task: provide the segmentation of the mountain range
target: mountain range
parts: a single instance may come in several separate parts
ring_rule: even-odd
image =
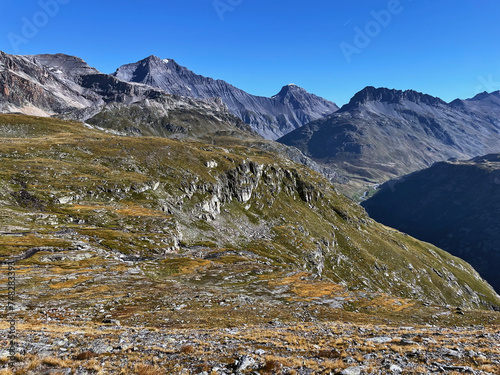
[[[207,99],[218,97],[225,103],[231,113],[235,114],[265,138],[270,139],[276,139],[307,123],[335,112],[339,108],[336,104],[310,93],[296,85],[290,84],[283,87],[278,94],[270,98],[251,95],[242,90],[237,88],[222,80],[216,80],[199,75],[178,64],[172,59],[161,59],[155,56],[151,56],[138,62],[122,66],[112,75],[124,81],[140,83],[159,88],[168,93],[188,97]]]
[[[304,233],[312,233],[315,224],[324,230],[331,225],[338,228],[337,217],[359,227],[374,225],[354,205],[345,210],[329,206],[328,200],[337,201],[337,189],[351,196],[377,184],[429,166],[433,163],[451,158],[464,159],[500,150],[500,92],[484,93],[467,100],[456,100],[448,104],[441,99],[410,90],[405,91],[368,87],[358,93],[338,111],[334,104],[311,94],[294,85],[286,85],[277,96],[270,98],[255,97],[222,81],[199,76],[169,59],[164,60],[151,56],[136,63],[122,66],[112,75],[104,74],[91,67],[80,58],[61,54],[53,55],[16,56],[0,53],[0,112],[47,116],[84,121],[92,130],[123,136],[142,136],[166,138],[189,142],[201,142],[205,148],[219,147],[239,153],[243,149],[254,150],[251,159],[257,164],[240,163],[216,178],[223,180],[225,190],[238,189],[238,201],[245,203],[257,188],[255,213],[239,211],[238,215],[250,215],[252,222],[268,223],[252,230],[258,233],[263,227],[268,233],[273,226],[265,220],[287,223],[292,212],[280,217],[265,216],[263,209],[273,201],[273,192],[259,190],[259,185],[278,179],[275,190],[289,192],[280,198],[279,210],[286,212],[283,207],[296,205],[293,201],[299,198],[315,213]],[[376,290],[378,271],[364,269],[367,278],[349,268],[349,277],[342,266],[340,270],[333,264],[346,257],[350,266],[354,261],[351,251],[369,252],[362,256],[361,262],[371,264],[375,270],[394,268],[394,275],[401,273],[413,280],[412,276],[399,269],[407,265],[380,265],[383,259],[372,258],[374,249],[368,244],[378,241],[345,227],[346,232],[354,231],[346,238],[336,233],[321,237],[293,234],[301,244],[308,242],[336,244],[350,253],[335,255],[330,245],[326,250],[320,245],[312,253],[288,254],[294,246],[284,249],[276,243],[267,243],[269,249],[279,247],[300,268],[315,265],[318,275],[359,286],[352,277],[361,278],[364,285]],[[219,234],[231,220],[238,221],[238,217],[220,213],[231,192],[222,193],[220,184],[207,186],[203,181],[212,181],[215,177],[204,172],[176,176],[187,184],[177,186],[188,195],[182,198],[189,207],[194,191],[201,191],[199,206],[191,208],[200,212],[186,227],[202,225],[195,220],[213,221],[221,215],[227,219],[212,231]],[[155,197],[166,211],[172,212],[179,199],[172,201],[169,190],[165,196]],[[187,160],[197,166],[200,156],[195,152],[178,161],[185,168],[190,165]],[[235,234],[216,246],[238,246],[238,239],[246,234]],[[379,290],[407,296],[410,289],[395,291],[394,285],[384,285]],[[6,138],[12,132],[17,134],[12,117],[5,119]],[[307,167],[304,177],[298,180],[294,177],[298,162]],[[261,158],[266,160],[270,180],[259,172]],[[448,300],[431,286],[432,302]],[[323,180],[311,186],[311,181],[317,179],[311,170],[328,177],[328,183]],[[316,217],[318,204],[324,204],[333,209]],[[305,218],[312,213],[297,206],[293,213],[302,212]],[[213,155],[234,160],[221,149]],[[277,143],[262,137],[274,138],[289,131]],[[233,173],[243,174],[242,180],[235,183]],[[220,161],[203,160],[208,165],[220,165]],[[134,171],[144,170],[145,165],[134,165]],[[274,230],[272,238],[280,237],[280,229]],[[374,227],[373,231],[372,236],[379,238],[380,232]],[[153,153],[146,163],[155,163]],[[197,233],[203,236],[213,235],[202,231]],[[348,211],[354,210],[354,219]],[[275,167],[270,161],[274,157]]]
[[[324,119],[314,121],[282,137],[278,141],[298,148],[320,164],[333,165],[338,168],[340,173],[352,179],[351,185],[359,192],[379,183],[431,166],[435,162],[446,160],[452,158],[465,159],[500,151],[500,92],[482,93],[469,100],[457,100],[447,103],[438,98],[411,90],[405,91],[382,88],[367,87],[358,93],[336,113]]]
[[[47,55],[21,56],[10,55],[0,52],[0,112],[18,112],[37,115],[60,115],[81,120],[85,120],[100,112],[105,105],[112,103],[129,104],[147,100],[157,100],[161,98],[169,103],[168,109],[181,106],[196,110],[201,106],[203,111],[210,107],[218,112],[229,112],[245,122],[255,131],[268,139],[275,139],[311,121],[335,112],[338,108],[335,104],[312,94],[295,85],[284,86],[278,94],[271,98],[253,96],[223,81],[200,76],[179,65],[173,60],[162,60],[155,56],[151,56],[137,63],[122,66],[112,75],[104,74],[93,68],[80,58],[63,54]],[[167,94],[173,95],[176,99],[165,99]]]
[[[415,237],[433,244],[471,263],[496,290],[500,291],[500,251],[498,247],[500,236],[498,229],[500,214],[500,154],[491,154],[466,161],[440,162],[429,168],[383,184],[380,189],[374,196],[362,203],[371,217],[380,222],[405,232]]]

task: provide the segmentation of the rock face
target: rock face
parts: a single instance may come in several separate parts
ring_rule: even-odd
[[[41,115],[48,115],[61,114],[72,110],[85,109],[91,107],[97,108],[107,103],[114,102],[131,103],[138,100],[159,98],[162,92],[149,87],[138,85],[132,85],[100,72],[89,66],[82,60],[76,57],[61,54],[51,55],[21,56],[8,55],[0,51],[0,107],[3,112],[12,111],[18,111],[23,113],[34,111]]]
[[[500,252],[498,248],[500,237],[498,230],[498,221],[500,213],[500,154],[494,154],[467,161],[447,162],[437,163],[430,168],[384,184],[378,193],[362,204],[373,218],[385,224],[399,229],[422,240],[430,242],[471,263],[479,272],[496,290],[500,292]]]
[[[74,83],[62,82],[59,71],[52,72],[39,63],[31,56],[13,56],[0,52],[0,112],[18,112],[41,115],[50,115],[63,112],[69,108],[82,109],[90,106],[99,99],[96,94],[82,95],[83,89]]]
[[[297,147],[307,155],[320,162],[338,167],[341,171],[357,180],[378,183],[430,166],[435,162],[455,158],[465,159],[493,152],[500,152],[500,92],[481,94],[470,100],[457,100],[449,104],[438,98],[412,91],[401,91],[382,88],[367,87],[355,95],[350,102],[328,118],[315,121],[281,138],[279,142]]]
[[[140,83],[159,88],[168,93],[189,97],[206,99],[220,97],[232,113],[239,117],[261,135],[268,139],[275,139],[307,123],[335,112],[338,108],[336,104],[328,101],[292,84],[283,87],[278,94],[270,98],[251,95],[221,80],[216,80],[195,74],[186,68],[179,65],[172,59],[161,59],[155,56],[151,56],[136,63],[124,65],[112,75],[125,81]]]

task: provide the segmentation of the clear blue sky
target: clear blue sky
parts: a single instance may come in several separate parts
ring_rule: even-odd
[[[0,0],[0,50],[11,54],[65,53],[79,56],[103,72],[110,73],[123,64],[137,61],[152,54],[165,58],[172,58],[197,73],[225,80],[255,95],[272,96],[284,85],[292,82],[339,104],[345,104],[354,93],[369,85],[401,89],[414,89],[449,100],[471,97],[479,91],[500,90],[500,0],[399,0],[350,0],[146,0],[142,1],[66,0]],[[360,37],[356,40],[357,30],[369,33],[368,39]],[[35,24],[35,29],[24,26],[26,20]],[[350,63],[340,45],[348,52]],[[59,9],[53,6],[53,1],[58,1]],[[41,7],[42,2],[52,7]],[[381,15],[377,21],[374,13]]]

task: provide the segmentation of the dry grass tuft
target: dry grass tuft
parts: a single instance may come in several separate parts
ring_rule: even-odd
[[[155,366],[148,364],[142,363],[136,365],[134,370],[136,375],[157,375],[162,373],[161,369],[157,366]]]
[[[64,360],[60,358],[54,357],[48,357],[41,360],[42,364],[55,367],[69,367],[70,365],[70,361],[68,360]]]
[[[281,369],[282,365],[280,362],[276,360],[270,359],[269,361],[268,359],[262,369],[265,374],[274,374]]]
[[[181,347],[181,352],[184,354],[191,354],[195,352],[195,348],[191,345],[185,345]]]
[[[98,356],[96,353],[89,351],[84,351],[86,352],[82,352],[75,356],[75,360],[88,360],[94,358]]]
[[[342,353],[336,350],[320,350],[317,355],[319,358],[323,358],[334,359],[342,358]]]

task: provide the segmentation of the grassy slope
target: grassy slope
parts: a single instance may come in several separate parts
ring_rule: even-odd
[[[27,232],[24,236],[1,235],[0,255],[8,256],[36,246],[46,246],[67,251],[77,240],[89,243],[97,250],[116,255],[116,251],[132,256],[161,257],[156,261],[138,264],[153,283],[199,273],[196,282],[203,287],[216,284],[237,294],[241,291],[258,294],[254,286],[263,284],[266,292],[278,286],[273,279],[283,278],[289,298],[323,298],[330,285],[343,285],[349,289],[389,293],[400,298],[412,298],[443,304],[484,307],[491,303],[500,305],[498,298],[466,263],[428,244],[420,242],[370,220],[361,208],[339,194],[327,180],[303,167],[264,152],[228,143],[223,147],[188,141],[181,142],[162,138],[117,136],[86,128],[81,123],[3,114],[0,118],[0,163],[0,226],[3,232]],[[249,162],[261,166],[269,181],[262,177],[248,202],[240,202],[235,198],[222,204],[220,215],[204,219],[202,205],[212,197],[205,187],[214,187],[221,179]],[[301,270],[324,280],[310,279],[312,295],[295,275]],[[41,253],[25,263],[39,264]],[[217,161],[217,167],[206,167],[209,161]],[[213,260],[204,259],[209,252],[214,254]],[[233,278],[233,282],[224,283],[225,278]],[[268,282],[261,274],[270,274]],[[72,230],[62,236],[61,230]],[[246,173],[250,179],[256,176]]]

